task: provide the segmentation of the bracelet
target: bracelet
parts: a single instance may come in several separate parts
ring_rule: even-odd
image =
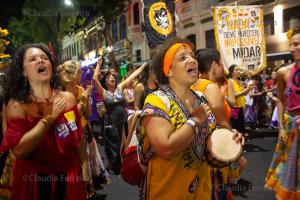
[[[52,124],[53,123],[53,119],[52,118],[48,116],[45,116],[41,118],[40,121],[46,126],[48,126]]]
[[[185,123],[185,125],[186,125],[192,128],[195,132],[196,134],[198,131],[198,125],[194,119],[193,118],[189,118]]]

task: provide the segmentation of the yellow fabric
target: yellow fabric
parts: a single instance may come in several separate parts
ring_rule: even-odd
[[[87,124],[87,120],[84,115],[83,113],[84,112],[80,113],[81,123],[83,129]],[[78,93],[77,102],[81,101],[80,100],[80,98],[83,92],[84,92],[84,88],[80,86],[76,86],[78,87]]]
[[[243,91],[244,89],[245,88],[241,85],[240,85],[233,80],[234,79],[228,79],[232,82],[235,93],[238,93]],[[245,98],[243,95],[238,97],[236,99],[236,107],[245,107]]]
[[[214,82],[211,81],[206,79],[202,79],[201,82],[196,85],[194,85],[190,88],[193,89],[195,91],[199,91],[203,93],[204,93],[205,90],[207,86],[208,85]],[[231,111],[231,109],[226,100],[224,95],[222,93],[222,95],[224,98],[224,107],[226,118],[229,122],[230,119]]]
[[[191,148],[189,146],[172,160],[166,160],[154,154],[148,164],[147,179],[147,189],[148,193],[147,198],[149,200],[211,200],[211,191],[212,190],[211,181],[210,167],[206,164],[203,156],[201,161],[196,160],[191,154]],[[179,129],[184,123],[186,121],[177,104],[170,99],[170,110],[167,112],[167,107],[162,99],[154,94],[151,94],[146,97],[145,104],[150,104],[164,111],[168,116],[174,129]],[[199,184],[193,193],[189,192],[189,188],[198,175]],[[143,148],[147,150],[150,144],[146,135]],[[143,133],[143,126],[142,128],[142,135]]]
[[[205,89],[206,89],[207,85],[213,83],[212,81],[206,79],[202,79],[201,82],[196,85],[193,85],[191,89],[196,90],[194,91],[199,91],[203,93],[204,93]]]

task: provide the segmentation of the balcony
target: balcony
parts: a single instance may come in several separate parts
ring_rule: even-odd
[[[195,6],[193,1],[188,1],[190,2],[184,2],[186,3],[181,2],[177,2],[178,6],[176,4],[176,13],[180,19],[182,18],[186,18],[186,17],[191,15],[194,10],[195,12]]]

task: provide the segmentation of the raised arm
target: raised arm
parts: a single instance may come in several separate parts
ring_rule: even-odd
[[[98,60],[93,76],[93,82],[97,92],[98,92],[99,95],[103,97],[104,100],[106,97],[106,91],[101,84],[99,80],[100,69],[102,64],[102,56],[99,56]]]
[[[131,74],[122,82],[118,85],[119,89],[122,91],[125,86],[130,84],[132,80],[142,73],[142,72],[146,66],[147,64],[148,63],[143,63],[141,67],[140,67]]]
[[[142,83],[139,83],[135,86],[134,91],[134,109],[137,110],[141,110],[143,106],[142,104],[141,106],[141,101],[144,90],[144,85],[143,87]]]
[[[235,94],[235,97],[238,97],[243,96],[248,94],[250,90],[251,90],[255,87],[253,86],[255,85],[251,84],[247,86],[247,88],[240,92]]]

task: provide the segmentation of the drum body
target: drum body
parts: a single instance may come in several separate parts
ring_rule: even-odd
[[[206,157],[207,161],[212,167],[221,168],[229,165],[233,162],[240,158],[243,152],[241,144],[237,144],[232,138],[234,133],[230,130],[221,128],[222,129],[217,129],[215,130],[208,136],[206,144]]]

